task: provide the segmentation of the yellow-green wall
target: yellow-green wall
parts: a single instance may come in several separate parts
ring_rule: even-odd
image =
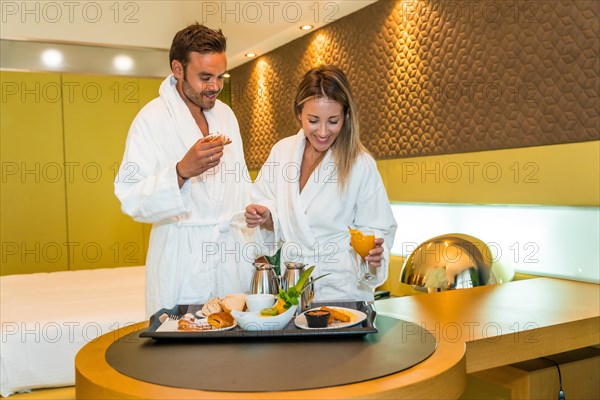
[[[1,72],[0,76],[1,90],[1,116],[0,120],[2,172],[1,181],[0,225],[2,261],[1,259],[1,273],[16,273],[33,272],[39,269],[44,258],[44,271],[64,270],[69,267],[64,245],[67,241],[66,201],[63,168],[64,158],[62,116],[60,97],[60,74],[18,74]]]
[[[0,72],[2,88],[1,111],[2,168],[1,213],[2,254],[1,275],[8,274],[133,265],[144,265],[148,228],[121,213],[119,203],[113,193],[113,181],[122,156],[129,125],[141,107],[158,94],[159,79],[154,79],[50,73]]]

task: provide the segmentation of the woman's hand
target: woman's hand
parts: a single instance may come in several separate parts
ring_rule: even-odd
[[[376,247],[370,250],[368,256],[364,258],[370,266],[376,268],[381,266],[382,256],[384,250],[382,246],[384,242],[384,238],[376,238],[375,241]]]
[[[273,231],[273,221],[272,216],[268,208],[257,204],[251,204],[246,207],[245,216],[246,222],[248,227],[251,228],[262,226],[269,230]]]

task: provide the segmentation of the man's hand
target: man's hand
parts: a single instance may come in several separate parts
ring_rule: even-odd
[[[251,204],[246,207],[245,217],[248,227],[251,228],[262,226],[269,230],[273,231],[273,223],[272,216],[268,208],[257,204]]]
[[[205,136],[196,142],[188,151],[183,158],[177,165],[177,170],[182,177],[189,178],[200,175],[210,169],[218,165],[223,154],[224,145],[222,136],[212,141],[207,141]]]

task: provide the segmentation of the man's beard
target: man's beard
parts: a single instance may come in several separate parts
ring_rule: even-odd
[[[217,91],[208,91],[198,92],[194,90],[187,80],[187,75],[185,70],[182,85],[182,91],[183,93],[189,101],[202,109],[210,109],[214,107],[216,100],[203,100],[203,96],[207,96],[218,95],[222,89],[220,89]]]

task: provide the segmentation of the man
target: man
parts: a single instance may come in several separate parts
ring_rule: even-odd
[[[170,308],[178,304],[202,304],[211,297],[248,291],[253,268],[250,261],[243,257],[245,231],[232,222],[233,217],[243,211],[249,200],[250,187],[238,123],[231,109],[216,98],[223,87],[224,75],[227,69],[226,40],[221,32],[194,23],[175,35],[170,51],[171,75],[164,80],[159,89],[159,97],[147,104],[136,117],[131,126],[122,163],[115,181],[115,193],[121,202],[123,212],[139,221],[153,224],[146,263],[146,314],[151,315],[161,308]],[[215,133],[226,134],[215,138]]]

